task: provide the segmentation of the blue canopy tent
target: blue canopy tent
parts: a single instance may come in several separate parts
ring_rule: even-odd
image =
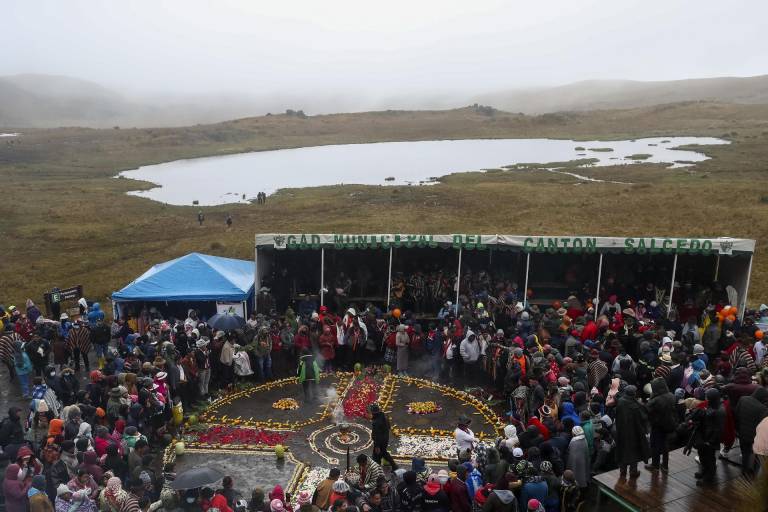
[[[183,302],[190,307],[197,307],[191,303],[209,303],[207,309],[212,314],[216,313],[215,302],[244,303],[244,307],[252,300],[254,289],[254,277],[255,265],[253,261],[240,260],[195,253],[191,253],[179,258],[155,265],[135,280],[117,292],[112,294],[112,299],[115,304],[143,302],[148,303],[174,303],[181,307]]]

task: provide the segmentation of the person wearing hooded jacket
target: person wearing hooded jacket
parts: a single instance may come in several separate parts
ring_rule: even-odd
[[[9,408],[7,417],[0,424],[0,447],[8,454],[14,456],[19,447],[25,442],[24,437],[24,428],[21,422],[21,408],[13,406]]]
[[[514,492],[509,489],[509,481],[504,475],[497,483],[493,490],[490,492],[488,497],[482,507],[482,512],[517,512],[518,504]]]
[[[26,512],[27,508],[27,493],[31,485],[32,475],[28,473],[23,473],[22,469],[19,465],[14,463],[7,466],[2,486],[5,503],[5,512]]]
[[[421,511],[426,512],[449,512],[450,508],[450,503],[447,495],[439,481],[437,474],[433,473],[429,477],[424,489]]]
[[[651,464],[644,466],[651,471],[659,469],[668,472],[669,454],[668,438],[676,429],[678,424],[675,406],[676,402],[675,396],[669,391],[666,381],[662,378],[655,378],[651,383],[652,396],[646,405],[647,413],[651,429],[650,437],[651,457]]]
[[[617,403],[615,424],[616,430],[616,448],[617,460],[620,471],[620,478],[626,478],[628,468],[630,478],[636,478],[640,475],[637,466],[637,462],[647,460],[650,451],[646,437],[647,429],[647,410],[636,400],[636,388],[632,386],[627,386]]]
[[[725,412],[721,404],[721,395],[719,389],[713,388],[706,391],[705,397],[707,404],[706,409],[696,410],[693,443],[697,450],[701,468],[695,475],[697,485],[708,485],[714,482],[716,474],[716,454],[720,446],[720,441],[725,422]]]
[[[750,474],[754,473],[754,455],[752,449],[758,425],[763,419],[768,416],[768,390],[764,387],[759,387],[749,396],[741,397],[734,410],[734,415],[737,433],[739,440],[742,457],[742,472],[746,474]]]

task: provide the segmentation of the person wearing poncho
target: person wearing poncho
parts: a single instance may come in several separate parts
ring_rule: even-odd
[[[299,360],[298,372],[298,381],[301,383],[306,401],[314,401],[317,397],[317,389],[320,376],[320,368],[312,353],[308,350],[304,350]]]
[[[575,482],[579,487],[583,489],[587,487],[591,476],[590,471],[590,459],[587,445],[583,429],[579,426],[574,426],[572,429],[573,436],[569,444],[568,451],[567,468],[573,472]]]

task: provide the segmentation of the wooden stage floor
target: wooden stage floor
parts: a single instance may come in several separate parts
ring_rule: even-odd
[[[612,500],[628,510],[662,512],[678,512],[721,510],[737,510],[740,497],[735,480],[741,476],[740,453],[738,445],[730,450],[728,460],[717,459],[717,483],[711,487],[697,487],[694,475],[700,468],[695,460],[696,449],[688,456],[684,455],[681,448],[670,453],[669,473],[646,471],[640,463],[640,476],[634,480],[619,480],[619,469],[597,475],[592,479],[598,486],[598,504],[605,505],[607,500]],[[597,510],[603,508],[598,505]]]

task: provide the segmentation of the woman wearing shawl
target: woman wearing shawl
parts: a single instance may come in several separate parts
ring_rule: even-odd
[[[107,480],[106,486],[102,492],[99,499],[101,510],[105,510],[111,512],[119,512],[127,497],[127,492],[123,490],[121,480],[117,477],[113,476]]]
[[[685,389],[687,393],[691,394],[695,388],[701,386],[703,380],[701,374],[706,367],[704,361],[700,359],[694,360],[686,371]]]
[[[57,489],[57,496],[55,500],[55,512],[96,512],[96,507],[94,501],[88,498],[87,491],[82,491],[74,492],[62,483]]]
[[[584,489],[589,485],[590,477],[590,459],[587,445],[583,429],[579,426],[574,426],[572,430],[573,436],[569,444],[568,451],[567,468],[573,472],[575,482],[580,488]]]
[[[95,480],[85,469],[82,468],[77,470],[77,475],[69,481],[67,485],[72,492],[76,493],[79,491],[85,491],[86,495],[89,499],[95,499],[98,494],[98,486]]]
[[[573,421],[575,426],[581,426],[581,421],[580,416],[575,412],[575,408],[573,402],[566,402],[562,404],[561,413],[561,420],[564,420],[566,418],[571,418]]]
[[[110,436],[115,443],[121,456],[123,455],[123,434],[126,424],[125,420],[120,419],[115,422],[114,428]]]

